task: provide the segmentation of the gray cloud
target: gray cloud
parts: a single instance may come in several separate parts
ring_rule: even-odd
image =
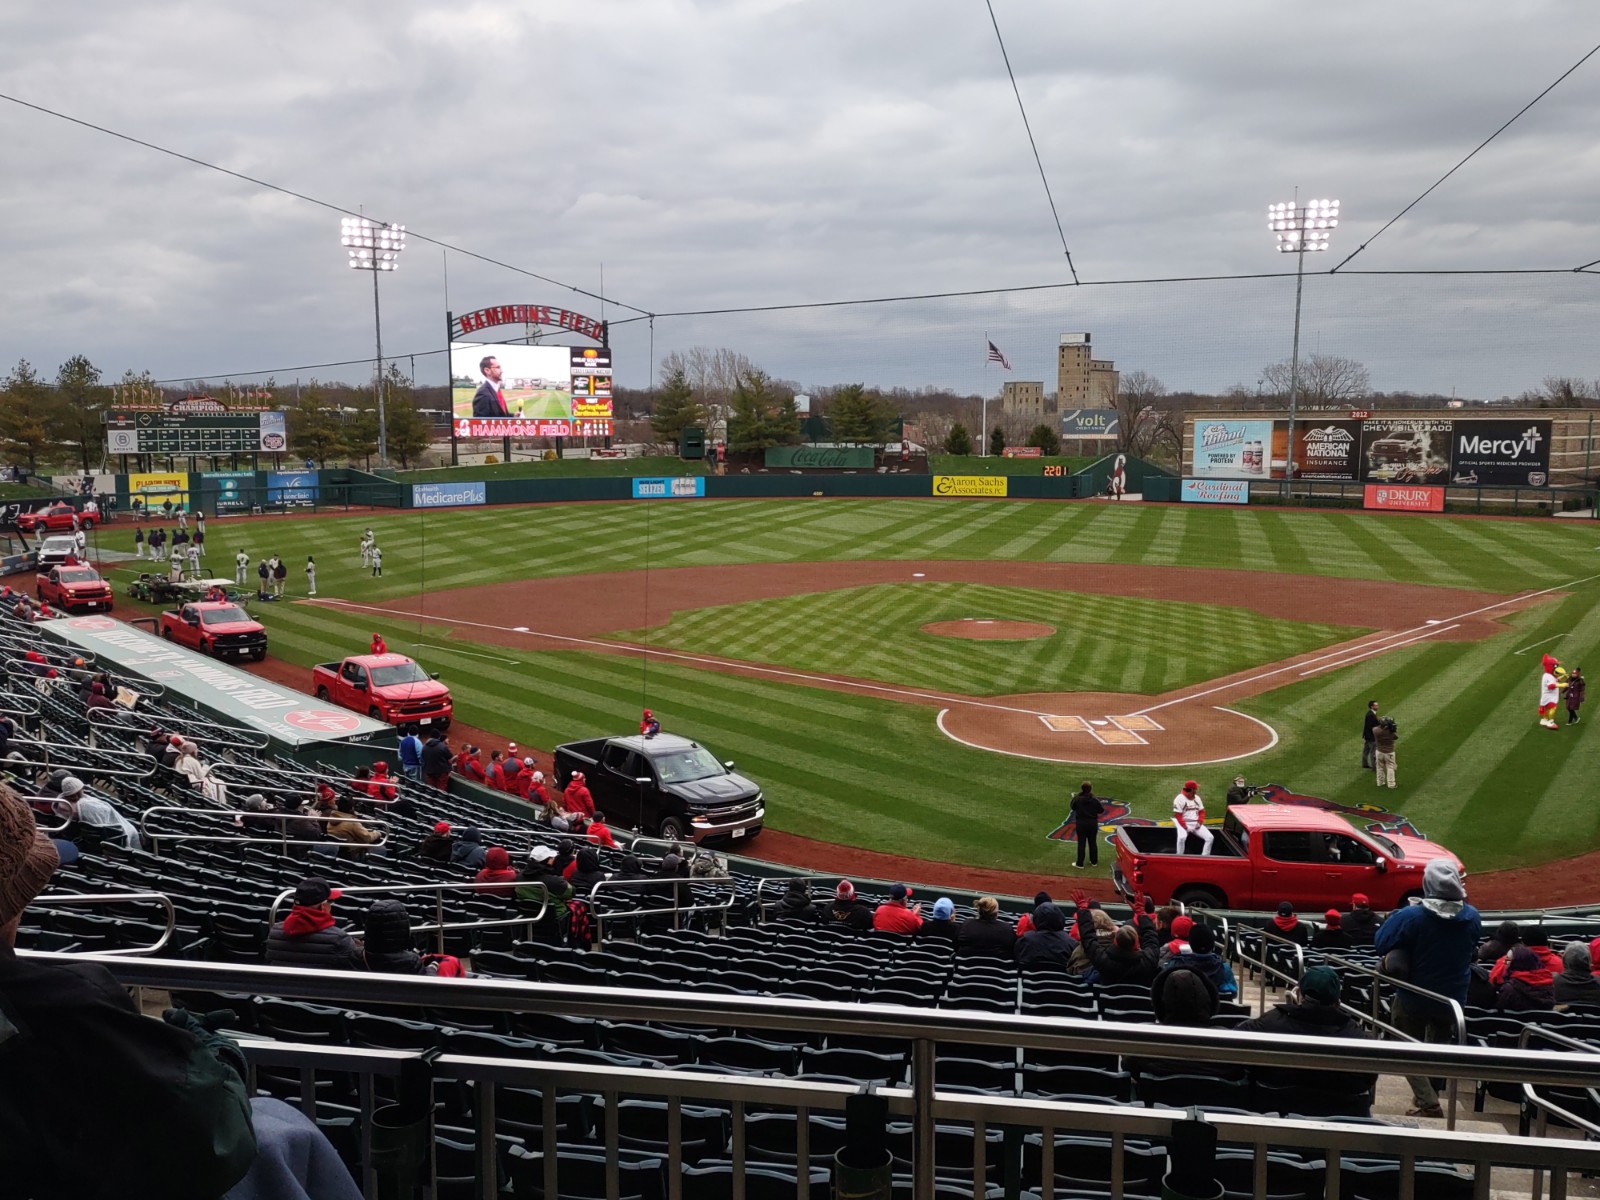
[[[536,6],[440,3],[246,6],[91,0],[70,7],[20,6],[0,17],[0,89],[592,289],[607,292],[655,312],[1062,281],[1067,271],[983,5],[967,0],[725,0],[551,0]],[[1594,25],[1588,6],[1556,0],[1518,5],[1516,21],[1485,0],[1349,3],[1312,10],[1261,1],[1105,6],[995,0],[1078,270],[1085,280],[1285,270],[1264,225],[1264,205],[1293,193],[1339,195],[1347,216],[1323,269],[1335,263],[1589,47]],[[81,351],[112,373],[147,367],[162,377],[358,358],[371,353],[370,280],[344,268],[335,214],[1,103],[8,171],[0,192],[0,362],[26,356],[45,369]],[[1049,377],[1056,332],[1091,328],[1101,352],[1190,388],[1254,382],[1262,364],[1287,355],[1292,282],[1264,281],[1077,290],[801,313],[656,320],[655,352],[699,342],[735,346],[790,379],[997,387],[980,354],[985,330],[1007,349],[1023,377]],[[1600,376],[1592,345],[1595,279],[1311,279],[1306,336],[1369,362],[1375,386],[1502,395],[1552,372]],[[1591,116],[1600,87],[1597,57],[1352,264],[1353,269],[1564,266],[1600,256]],[[383,292],[386,351],[423,353],[442,347],[447,267],[439,249],[416,241]],[[458,310],[505,301],[559,302],[598,315],[597,302],[452,254],[447,302]],[[642,322],[617,329],[618,372],[636,385],[650,373],[649,328]],[[444,376],[437,358],[418,363],[424,378]]]

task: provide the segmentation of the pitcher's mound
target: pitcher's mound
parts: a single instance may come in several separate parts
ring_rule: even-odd
[[[923,625],[920,631],[930,635],[975,640],[1030,640],[1051,636],[1057,631],[1053,626],[1041,623],[992,619],[967,618],[960,620],[936,622]]]

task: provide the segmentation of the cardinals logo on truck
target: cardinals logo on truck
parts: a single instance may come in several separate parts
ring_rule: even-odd
[[[1560,692],[1568,686],[1566,672],[1553,655],[1545,654],[1542,659],[1542,668],[1538,714],[1540,724],[1546,728],[1555,730],[1561,728],[1554,719]]]

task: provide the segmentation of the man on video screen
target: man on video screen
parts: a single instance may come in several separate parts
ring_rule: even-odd
[[[510,416],[500,387],[504,369],[494,356],[486,356],[480,362],[480,371],[485,377],[475,393],[473,403],[473,418],[490,418]]]

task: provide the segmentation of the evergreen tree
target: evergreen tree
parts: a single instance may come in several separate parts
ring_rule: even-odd
[[[728,445],[730,452],[740,454],[757,454],[774,445],[798,443],[800,435],[799,413],[792,394],[779,402],[775,396],[770,378],[760,369],[752,369],[737,380],[732,394],[732,411],[728,420]]]
[[[31,472],[37,471],[39,456],[53,444],[56,412],[56,404],[48,388],[24,358],[0,387],[0,447],[8,456],[25,460]]]
[[[329,459],[336,458],[344,452],[340,414],[329,402],[323,389],[314,379],[294,405],[287,409],[287,430],[290,447],[295,453],[313,461],[320,467],[325,467]]]
[[[80,467],[86,475],[91,471],[91,460],[98,462],[103,456],[105,445],[104,411],[109,398],[109,390],[100,385],[101,373],[86,357],[78,354],[59,367],[55,391],[55,412],[54,429],[60,441],[77,446]]]
[[[1061,447],[1059,435],[1049,424],[1041,423],[1030,432],[1026,445],[1039,448],[1044,456],[1055,456],[1059,455]]]
[[[769,411],[765,424],[770,445],[798,445],[801,440],[801,418],[793,393],[789,393],[776,403]]]
[[[996,426],[991,432],[989,440],[989,453],[993,456],[1002,456],[1006,446],[1004,431],[1000,426]]]
[[[854,383],[839,388],[830,399],[827,414],[833,441],[859,444],[880,442],[882,431],[879,406],[876,397],[868,394],[862,384]]]
[[[378,452],[380,440],[380,425],[375,401],[369,395],[355,412],[341,412],[342,424],[340,439],[343,444],[343,449],[353,464],[359,459],[364,469],[370,471],[372,456]],[[392,394],[386,394],[384,432],[387,433],[388,422],[392,420],[394,404]]]
[[[954,456],[971,456],[973,449],[972,440],[964,425],[958,422],[952,426],[946,438],[944,448],[945,453]]]
[[[677,447],[684,429],[693,426],[704,426],[706,417],[705,410],[693,393],[684,368],[679,364],[665,370],[661,389],[656,399],[655,409],[651,419],[652,428],[659,441]]]
[[[400,371],[398,365],[390,363],[386,380],[388,449],[392,460],[397,459],[403,469],[408,469],[419,460],[432,443],[432,429],[427,419],[418,411],[415,390],[411,380]]]

